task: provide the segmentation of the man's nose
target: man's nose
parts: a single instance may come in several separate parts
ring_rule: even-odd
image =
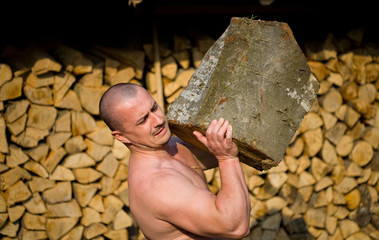
[[[154,126],[155,127],[159,126],[160,125],[164,122],[162,118],[159,114],[155,113],[153,113],[151,114]]]

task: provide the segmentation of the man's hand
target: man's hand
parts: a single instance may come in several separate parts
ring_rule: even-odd
[[[206,136],[202,135],[199,131],[194,131],[193,134],[197,137],[199,141],[203,143],[209,150],[219,161],[223,161],[232,158],[236,158],[238,155],[238,148],[236,144],[232,140],[232,127],[228,121],[221,118],[218,121],[214,120],[211,122],[206,132]]]

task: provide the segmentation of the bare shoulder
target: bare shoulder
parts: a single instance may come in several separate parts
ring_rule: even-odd
[[[160,166],[162,167],[154,168],[134,169],[133,172],[129,178],[129,184],[134,185],[135,183],[137,187],[136,190],[144,190],[144,188],[153,189],[157,189],[166,187],[166,185],[170,185],[174,183],[186,180],[185,176],[173,166]],[[156,191],[149,191],[149,193],[153,193]]]

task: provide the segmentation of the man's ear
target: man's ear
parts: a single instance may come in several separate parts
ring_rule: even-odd
[[[131,143],[127,137],[125,137],[125,136],[122,132],[115,130],[116,131],[112,131],[111,133],[115,138],[121,142],[126,144],[130,144]]]

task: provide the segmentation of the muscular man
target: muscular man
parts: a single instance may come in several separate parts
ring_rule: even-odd
[[[238,157],[238,148],[232,140],[232,126],[224,119],[215,120],[210,123],[205,136],[198,132],[193,132],[196,136],[209,150],[211,154],[203,152],[185,143],[176,137],[172,137],[165,115],[146,89],[140,86],[130,83],[113,85],[103,96],[100,102],[100,113],[102,118],[112,131],[112,135],[127,146],[131,152],[128,171],[128,179],[130,199],[130,209],[140,229],[148,239],[166,240],[201,239],[240,239],[249,233],[250,200],[245,180]],[[221,188],[216,196],[208,190],[206,180],[202,169],[217,166],[217,162],[219,167],[221,182]]]

